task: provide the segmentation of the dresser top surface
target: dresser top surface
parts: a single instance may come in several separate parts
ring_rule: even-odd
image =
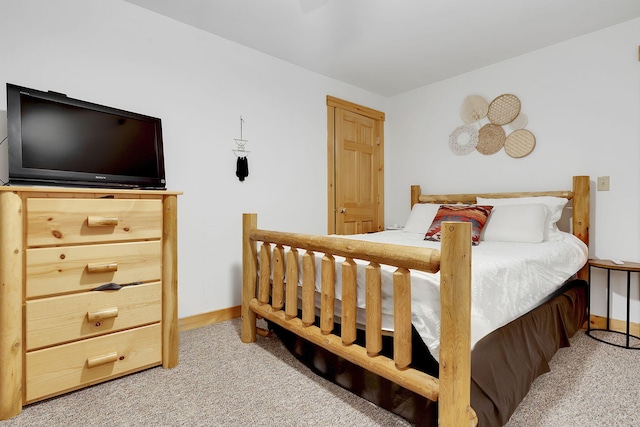
[[[163,195],[182,195],[181,191],[157,190],[125,189],[101,188],[75,187],[41,186],[0,186],[0,192],[40,193],[67,193],[102,194],[106,195],[111,194],[126,194]]]

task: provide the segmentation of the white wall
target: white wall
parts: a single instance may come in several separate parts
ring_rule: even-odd
[[[604,259],[615,258],[640,262],[640,91],[640,63],[638,59],[640,18],[390,98],[387,110],[386,145],[386,219],[388,223],[403,223],[409,211],[409,185],[421,183],[423,191],[434,193],[491,191],[531,191],[553,189],[571,189],[571,175],[590,175],[592,191],[590,256]],[[529,117],[527,127],[536,137],[536,149],[526,158],[514,159],[502,152],[488,156],[475,152],[465,156],[455,156],[448,147],[449,135],[461,124],[460,107],[466,96],[477,93],[489,101],[504,93],[513,93],[521,99],[523,112]],[[611,176],[610,192],[595,192],[597,176]],[[625,319],[620,304],[626,290],[616,287],[616,317]],[[640,308],[636,285],[632,320],[640,321]],[[598,314],[604,313],[601,288],[593,299]]]
[[[591,175],[594,188],[596,176],[611,176],[611,192],[592,192],[591,256],[640,261],[639,219],[640,67],[637,56],[639,19],[387,99],[346,85],[184,25],[120,0],[28,0],[16,1],[0,0],[0,111],[6,109],[5,82],[66,93],[72,97],[160,117],[163,121],[168,186],[185,193],[179,200],[179,317],[185,317],[240,304],[240,254],[241,212],[259,212],[259,224],[269,228],[315,233],[326,232],[326,95],[331,95],[386,112],[386,223],[402,223],[409,212],[409,185],[419,183],[428,192],[527,190],[570,188],[572,174]],[[514,93],[520,98],[538,143],[533,153],[524,159],[513,159],[503,154],[456,157],[448,150],[448,135],[460,124],[459,107],[467,94],[480,94],[490,100],[503,93]],[[235,176],[234,138],[239,138],[239,115],[245,118],[244,138],[248,140],[250,176],[241,184]],[[6,143],[0,146],[0,178],[6,177]],[[6,136],[6,117],[0,112],[0,140]],[[632,311],[639,318],[637,305]]]
[[[0,140],[6,136],[6,82],[41,90],[53,90],[77,98],[158,117],[163,120],[167,181],[170,189],[185,192],[179,199],[179,316],[184,317],[240,305],[241,215],[244,211],[258,212],[260,225],[269,228],[314,233],[326,233],[326,94],[383,110],[386,99],[341,83],[182,24],[120,0],[30,0],[14,1],[0,0],[0,117]],[[248,142],[250,175],[242,184],[235,176],[234,138],[239,138],[241,114],[245,120],[243,136]],[[0,177],[6,176],[6,154],[0,157]]]

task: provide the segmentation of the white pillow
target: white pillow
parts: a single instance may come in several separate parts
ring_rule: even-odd
[[[432,203],[418,203],[413,206],[408,219],[403,229],[404,232],[418,233],[425,234],[428,230],[435,217],[440,205]]]
[[[562,235],[556,224],[561,217],[564,208],[568,202],[566,198],[550,196],[535,196],[531,197],[503,198],[487,198],[477,197],[477,204],[498,206],[505,205],[538,204],[544,204],[547,210],[545,233],[544,240],[562,240]]]
[[[481,239],[487,241],[518,242],[539,243],[544,240],[545,234],[547,210],[544,204],[517,204],[515,205],[504,205],[494,206],[482,232]]]

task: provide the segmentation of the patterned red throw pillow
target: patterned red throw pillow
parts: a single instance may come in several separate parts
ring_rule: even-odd
[[[430,227],[425,236],[425,240],[441,242],[441,223],[445,221],[470,222],[472,225],[472,245],[476,246],[479,244],[481,232],[486,223],[493,206],[477,205],[441,205]]]

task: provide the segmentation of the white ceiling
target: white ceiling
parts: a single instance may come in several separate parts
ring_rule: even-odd
[[[125,0],[134,4],[324,75],[384,96],[391,96],[632,19],[640,16],[640,0]]]

